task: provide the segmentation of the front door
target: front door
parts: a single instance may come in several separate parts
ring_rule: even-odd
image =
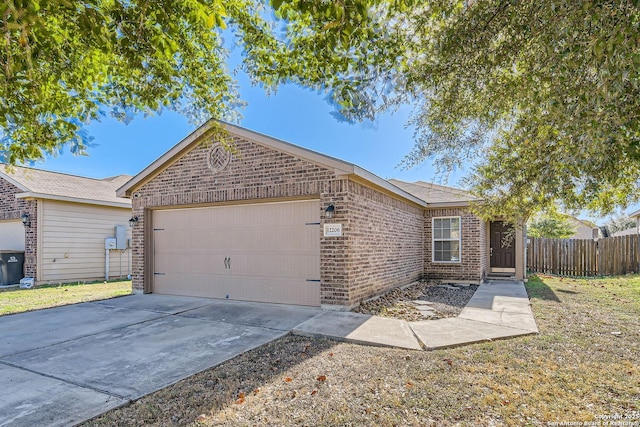
[[[490,262],[491,272],[501,273],[515,272],[515,234],[512,227],[502,221],[494,221],[490,223]]]

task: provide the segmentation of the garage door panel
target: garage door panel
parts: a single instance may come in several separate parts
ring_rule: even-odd
[[[319,278],[319,265],[317,256],[313,254],[304,255],[294,251],[293,252],[281,253],[272,255],[266,254],[248,254],[233,256],[231,258],[231,268],[234,275],[241,274],[245,276],[261,277],[262,276],[273,276],[281,278],[298,278],[306,281],[308,279],[312,280]],[[291,262],[295,258],[295,264]]]
[[[189,272],[189,273],[154,275],[154,292],[161,294],[216,298],[225,298],[231,289],[231,283],[225,279],[225,275],[217,275]]]
[[[154,275],[153,292],[161,293],[247,300],[312,305],[320,305],[319,264],[320,240],[319,216],[320,211],[319,201],[311,201],[168,210],[154,212]]]
[[[251,276],[238,275],[233,281],[233,286],[225,288],[225,292],[216,297],[221,298],[225,298],[228,294],[230,299],[255,301],[264,302],[274,302],[291,304],[312,305],[318,305],[316,294],[318,283],[284,278],[271,283],[266,283],[262,278]]]
[[[165,274],[169,273],[178,274],[186,274],[190,273],[201,274],[224,274],[226,269],[222,255],[213,258],[210,253],[191,253],[190,256],[184,256],[184,252],[172,252],[170,253],[156,253],[155,264],[155,272],[159,274]]]

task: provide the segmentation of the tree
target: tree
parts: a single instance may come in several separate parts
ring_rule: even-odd
[[[527,235],[531,237],[542,238],[570,238],[575,232],[575,228],[568,219],[567,216],[556,214],[543,214],[533,219],[527,226]]]
[[[84,129],[84,124],[108,114],[126,122],[136,113],[154,114],[166,109],[176,110],[186,115],[196,124],[210,118],[233,118],[241,104],[236,85],[225,64],[229,43],[225,46],[222,35],[226,28],[241,44],[266,48],[274,42],[271,25],[261,17],[266,12],[260,0],[204,0],[180,1],[158,0],[11,0],[0,4],[2,19],[0,47],[0,159],[12,164],[42,158],[45,153],[55,153],[67,144],[73,153],[84,153],[90,138]]]
[[[564,210],[587,208],[602,214],[640,199],[640,37],[640,5],[634,0],[581,1],[453,0],[430,2],[411,0],[272,0],[276,21],[264,21],[269,12],[259,0],[95,0],[75,1],[13,0],[0,6],[3,18],[0,88],[0,149],[11,163],[37,158],[66,144],[79,153],[87,146],[82,124],[108,113],[125,121],[131,112],[155,113],[166,107],[186,113],[195,122],[232,115],[240,104],[236,88],[223,60],[226,52],[221,33],[227,24],[245,53],[243,67],[255,81],[270,90],[285,82],[328,91],[342,118],[352,121],[375,118],[379,113],[409,102],[414,105],[415,148],[404,160],[406,168],[429,159],[445,171],[471,162],[474,167],[467,182],[483,203],[474,209],[485,218],[500,216],[515,223],[559,202]]]
[[[416,146],[403,163],[408,167],[430,159],[446,170],[469,162],[476,166],[468,178],[469,185],[484,202],[477,210],[485,217],[500,215],[514,220],[528,217],[534,212],[561,202],[564,209],[590,209],[601,214],[638,200],[640,172],[640,5],[633,0],[591,2],[494,0],[427,2],[393,1],[369,3],[371,20],[366,22],[383,48],[378,49],[358,31],[346,42],[336,45],[346,64],[328,77],[333,99],[343,115],[352,120],[375,117],[379,112],[409,101],[416,107],[410,124],[416,127]],[[291,21],[286,37],[292,49],[326,38],[331,19],[340,17],[307,9],[302,13],[304,1],[290,0],[278,9],[281,16]],[[297,66],[304,71],[294,79],[281,75],[277,81],[294,81],[322,87],[323,65],[315,58],[298,57]]]
[[[2,19],[0,45],[0,160],[13,164],[42,158],[46,154],[54,154],[67,145],[73,153],[84,154],[91,139],[83,126],[107,114],[126,122],[138,113],[155,114],[167,108],[184,114],[196,125],[210,118],[235,120],[242,105],[234,79],[225,62],[233,42],[223,40],[223,36],[231,39],[244,50],[243,67],[255,81],[269,89],[281,82],[301,75],[310,76],[305,66],[312,62],[318,74],[313,77],[325,87],[334,87],[331,74],[353,66],[340,53],[353,37],[376,44],[384,34],[377,32],[369,15],[371,0],[348,0],[344,2],[299,2],[282,8],[289,21],[271,19],[272,9],[261,0],[86,0],[11,0],[0,4]],[[328,24],[319,37],[309,39],[307,43],[290,43],[286,37],[287,31],[304,32],[309,14],[320,16]]]

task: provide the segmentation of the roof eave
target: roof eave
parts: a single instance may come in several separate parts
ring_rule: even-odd
[[[29,192],[23,192],[15,195],[16,198],[21,199],[26,199],[31,198],[51,200],[68,202],[104,206],[131,209],[131,202],[129,201],[118,202],[112,201],[107,201],[91,199],[86,199],[41,193]]]
[[[640,210],[636,210],[638,211],[635,211],[629,214],[629,217],[633,218],[634,217],[639,217],[640,215]]]
[[[403,190],[397,186],[360,167],[354,165],[354,175],[355,175],[378,186],[403,198],[411,201],[414,203],[419,205],[424,208],[428,206],[428,203],[421,199]]]
[[[426,209],[440,208],[444,208],[465,207],[469,207],[474,202],[478,202],[476,201],[453,201],[451,202],[445,202],[427,203]]]
[[[4,179],[19,189],[24,192],[31,191],[26,187],[21,183],[5,173],[0,171],[0,177]]]

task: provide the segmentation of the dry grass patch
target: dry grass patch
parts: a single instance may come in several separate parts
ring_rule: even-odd
[[[45,285],[36,287],[32,289],[8,288],[0,290],[0,315],[5,315],[65,305],[89,301],[106,299],[131,294],[131,281],[112,281],[114,282],[78,283],[55,285]]]
[[[297,425],[410,426],[545,425],[549,422],[597,421],[598,416],[640,416],[640,351],[640,276],[592,280],[578,280],[549,277],[532,277],[527,286],[540,331],[537,335],[430,352],[412,351],[352,345],[328,340],[288,336],[109,413],[86,424],[96,426],[137,425],[246,426]]]

